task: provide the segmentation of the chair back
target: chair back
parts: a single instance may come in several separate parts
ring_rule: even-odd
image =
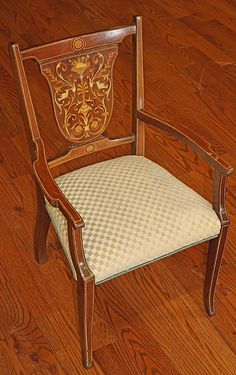
[[[17,43],[10,43],[10,54],[19,91],[20,100],[29,142],[31,146],[31,155],[34,161],[37,153],[34,143],[35,139],[41,138],[33,104],[30,93],[23,62],[28,59],[35,59],[39,65],[42,75],[46,78],[50,91],[56,123],[63,137],[73,143],[73,147],[63,154],[48,163],[50,168],[85,154],[126,143],[135,143],[135,135],[123,137],[118,139],[110,139],[106,136],[105,131],[109,123],[113,109],[113,66],[118,53],[118,46],[126,36],[133,35],[133,113],[133,129],[135,134],[137,125],[136,110],[142,107],[143,97],[143,88],[140,92],[140,79],[143,87],[142,54],[142,17],[134,17],[133,25],[116,28],[66,39],[51,43],[21,50]]]

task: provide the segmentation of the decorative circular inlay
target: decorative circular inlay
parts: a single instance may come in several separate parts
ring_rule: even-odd
[[[87,153],[90,153],[94,151],[94,145],[92,144],[88,144],[90,145],[87,145],[85,149]]]
[[[91,126],[94,130],[95,129],[99,126],[99,122],[97,120],[93,120],[91,124]]]
[[[77,125],[75,128],[75,133],[79,134],[82,133],[83,129],[81,125]]]
[[[85,48],[86,43],[84,38],[82,37],[77,37],[79,38],[75,38],[72,42],[72,48],[77,51],[79,51]]]

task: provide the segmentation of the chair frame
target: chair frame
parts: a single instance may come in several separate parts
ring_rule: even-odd
[[[78,310],[79,316],[81,345],[83,365],[87,368],[92,366],[92,335],[94,304],[95,278],[88,266],[83,249],[82,230],[84,226],[83,219],[70,203],[59,188],[52,175],[51,170],[55,167],[68,161],[95,151],[128,143],[132,143],[132,153],[138,155],[145,155],[145,127],[147,123],[154,129],[161,129],[171,134],[183,142],[191,149],[196,152],[214,169],[213,182],[213,208],[221,221],[221,229],[218,237],[209,241],[209,248],[206,268],[204,292],[204,302],[206,311],[209,316],[214,314],[214,300],[217,277],[219,272],[229,225],[229,220],[226,210],[226,184],[227,176],[234,170],[212,150],[211,145],[184,125],[172,121],[168,122],[144,109],[143,47],[142,40],[142,16],[135,16],[132,26],[128,26],[81,36],[88,39],[90,44],[90,50],[96,46],[118,44],[128,35],[132,35],[132,52],[133,56],[132,71],[132,93],[133,97],[132,124],[133,135],[128,136],[117,139],[111,139],[104,135],[94,140],[91,147],[91,141],[83,143],[50,161],[46,158],[44,146],[39,130],[24,68],[23,61],[30,58],[39,61],[68,53],[71,47],[71,41],[78,38],[71,38],[41,46],[21,50],[16,42],[9,43],[9,51],[18,90],[19,98],[24,120],[36,183],[37,201],[37,216],[35,232],[35,257],[38,263],[45,263],[47,259],[46,252],[46,242],[50,219],[45,208],[44,195],[51,205],[58,208],[67,219],[70,250],[77,277]]]

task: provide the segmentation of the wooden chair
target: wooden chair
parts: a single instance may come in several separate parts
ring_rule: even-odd
[[[10,43],[9,50],[16,80],[30,149],[37,190],[37,221],[35,233],[35,257],[40,264],[46,261],[45,245],[50,221],[53,223],[77,282],[81,345],[84,367],[92,366],[92,334],[95,285],[103,282],[148,263],[198,243],[209,240],[209,248],[205,278],[204,299],[206,311],[211,316],[214,312],[214,298],[217,276],[219,271],[229,223],[225,204],[226,177],[232,172],[232,168],[213,152],[209,143],[181,124],[169,123],[144,109],[143,57],[142,36],[142,17],[136,16],[132,25],[75,37],[23,50],[15,43]],[[164,169],[145,157],[145,123],[168,132],[187,145],[209,163],[214,170],[213,185],[213,203],[211,204]],[[117,139],[111,139],[105,134],[112,112],[113,101],[112,80],[113,65],[118,52],[118,46],[128,35],[132,35],[133,73],[133,134]],[[44,145],[39,129],[28,85],[23,62],[28,59],[36,60],[49,85],[57,125],[63,137],[74,145],[69,151],[50,161],[46,158]],[[132,154],[91,165],[60,176],[54,179],[52,175],[53,168],[81,156],[122,144],[132,144]]]

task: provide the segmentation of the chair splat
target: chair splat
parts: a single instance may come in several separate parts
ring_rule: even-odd
[[[113,103],[113,81],[112,77],[113,67],[118,51],[117,46],[114,46],[90,52],[78,53],[72,56],[58,60],[40,64],[41,72],[46,79],[50,88],[56,122],[63,136],[69,140],[75,142],[87,142],[97,137],[104,132],[109,122],[112,113]]]

